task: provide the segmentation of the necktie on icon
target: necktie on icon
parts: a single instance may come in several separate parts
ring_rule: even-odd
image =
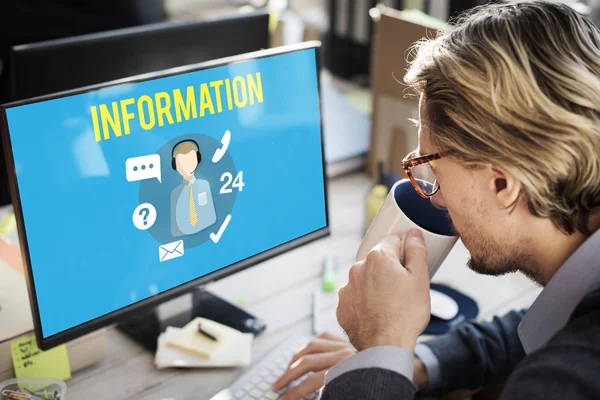
[[[194,226],[196,225],[198,221],[195,204],[193,196],[192,187],[191,181],[188,185],[189,189],[189,198],[190,218],[190,223],[193,227]]]

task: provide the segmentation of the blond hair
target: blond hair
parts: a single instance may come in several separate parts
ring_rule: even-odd
[[[179,154],[187,154],[192,151],[196,151],[199,149],[191,142],[186,141],[179,145],[178,145],[173,154],[173,158]]]
[[[504,4],[493,4],[477,7],[459,18],[452,29],[439,33],[435,39],[419,41],[413,48],[417,53],[404,79],[425,101],[426,119],[432,140],[442,154],[474,167],[490,163],[509,172],[521,182],[530,212],[535,216],[550,218],[559,229],[569,234],[577,230],[589,236],[598,226],[592,227],[592,219],[600,208],[600,31],[595,25],[566,5],[548,1],[517,1]]]

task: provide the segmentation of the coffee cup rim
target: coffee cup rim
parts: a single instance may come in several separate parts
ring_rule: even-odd
[[[399,206],[396,200],[395,193],[397,186],[406,182],[412,186],[412,184],[409,179],[405,178],[400,180],[399,180],[394,184],[390,190],[389,195],[393,196],[393,202],[397,209],[407,218],[422,231],[426,233],[435,237],[446,238],[454,238],[458,239],[458,234],[449,235],[441,234],[430,231],[422,227],[410,218]]]

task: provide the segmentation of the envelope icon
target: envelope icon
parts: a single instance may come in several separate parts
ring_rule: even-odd
[[[184,254],[184,247],[183,240],[176,241],[166,244],[159,246],[159,258],[160,262],[166,261],[172,259],[183,256]]]

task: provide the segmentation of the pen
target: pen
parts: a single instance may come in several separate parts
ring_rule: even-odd
[[[320,334],[320,323],[319,319],[320,303],[320,298],[319,289],[315,288],[312,295],[312,328],[314,336]]]
[[[203,328],[201,324],[198,324],[198,332],[208,338],[214,341],[218,341],[218,338],[213,334],[209,332],[204,328]]]

